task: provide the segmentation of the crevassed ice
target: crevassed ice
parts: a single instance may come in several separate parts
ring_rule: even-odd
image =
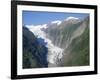
[[[31,27],[32,28],[29,28],[30,31],[34,33],[34,35],[38,37],[39,38],[40,38],[44,39],[45,43],[46,41],[47,43],[46,47],[48,48],[48,52],[47,59],[48,63],[52,63],[53,64],[57,63],[58,58],[60,60],[62,58],[63,54],[61,53],[63,53],[63,49],[59,48],[59,47],[54,45],[51,40],[46,37],[46,33],[41,29],[46,29],[47,27],[46,23],[45,25],[41,25],[35,26],[32,27],[32,24]],[[30,26],[25,26],[28,27]]]

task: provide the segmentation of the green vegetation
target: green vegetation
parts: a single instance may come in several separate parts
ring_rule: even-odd
[[[37,39],[32,32],[30,32],[27,28],[23,27],[23,66],[24,70],[26,68],[36,68],[47,67],[47,59],[46,61],[47,48],[43,45],[39,44],[38,40]]]
[[[77,38],[74,39],[70,45],[66,50],[65,52],[69,51],[69,53],[68,57],[66,56],[64,56],[64,61],[65,59],[64,64],[64,66],[82,66],[89,65],[89,28],[87,27],[82,35]]]
[[[36,60],[32,54],[32,53],[27,51],[27,50],[22,51],[24,52],[23,55],[23,68],[34,68],[38,67],[37,61]]]

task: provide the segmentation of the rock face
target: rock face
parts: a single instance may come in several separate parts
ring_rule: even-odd
[[[85,65],[89,65],[89,17],[87,17],[83,20],[73,19],[69,19],[68,21],[68,19],[63,21],[59,26],[55,26],[49,27],[46,29],[47,38],[51,39],[52,43],[57,46],[64,49],[63,54],[63,56],[61,60],[60,61],[59,63],[58,61],[59,66],[70,66],[77,65],[75,66]]]
[[[40,25],[36,26],[26,26],[28,27],[32,27],[27,29],[28,28],[23,27],[23,49],[24,53],[23,54],[24,58],[23,61],[24,68],[32,68],[37,67],[35,68],[46,67],[56,67],[73,66],[78,66],[89,65],[89,17],[84,18],[86,19],[81,20],[77,18],[71,17],[68,18],[62,21],[54,21],[49,24]]]
[[[84,21],[74,20],[71,19],[66,21],[64,20],[58,27],[56,24],[51,26],[46,29],[47,37],[51,39],[54,44],[55,45],[56,45],[62,48],[68,48],[66,47],[70,44],[68,43],[72,43],[70,42],[75,38],[79,36],[83,33],[85,29],[89,24],[88,18],[86,19],[82,20]]]
[[[48,51],[46,47],[44,46],[45,42],[41,39],[39,37],[39,39],[35,37],[33,33],[29,31],[26,27],[23,27],[23,68],[36,68],[47,67],[48,66],[47,59],[47,51]]]

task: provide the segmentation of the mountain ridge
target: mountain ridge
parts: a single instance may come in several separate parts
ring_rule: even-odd
[[[38,53],[41,54],[43,56],[47,55],[44,60],[46,60],[45,63],[46,61],[46,66],[49,67],[58,67],[63,66],[61,67],[68,66],[74,66],[89,65],[89,16],[86,17],[82,20],[79,19],[74,17],[70,17],[66,19],[65,19],[62,21],[59,20],[53,21],[52,22],[48,24],[36,25],[28,25],[24,26],[27,27],[30,32],[34,34],[36,38],[41,38],[41,39],[37,41],[43,41],[38,44],[44,44],[45,47],[48,48],[47,51],[48,52],[44,54]],[[84,42],[84,46],[85,47],[81,48],[83,45]],[[41,58],[38,54],[38,57]],[[38,63],[43,63],[44,62],[40,62]],[[41,64],[41,65],[42,66],[44,64]],[[33,45],[32,45],[33,47],[35,46]],[[79,49],[79,50],[77,49],[78,47]],[[34,52],[33,54],[35,54]],[[38,62],[38,58],[37,61]],[[79,62],[78,60],[79,58]]]

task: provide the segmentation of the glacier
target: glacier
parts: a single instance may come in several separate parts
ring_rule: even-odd
[[[51,66],[52,66],[52,64],[56,66],[57,66],[58,59],[59,60],[62,58],[63,54],[63,49],[58,47],[59,46],[55,46],[50,39],[46,37],[46,33],[41,29],[47,29],[48,28],[47,24],[43,24],[45,25],[35,25],[37,26],[31,25],[26,25],[27,29],[28,27],[29,29],[32,33],[34,33],[35,36],[37,36],[37,38],[41,38],[45,40],[43,41],[47,43],[46,46],[48,49],[47,62],[48,60],[48,67]]]

